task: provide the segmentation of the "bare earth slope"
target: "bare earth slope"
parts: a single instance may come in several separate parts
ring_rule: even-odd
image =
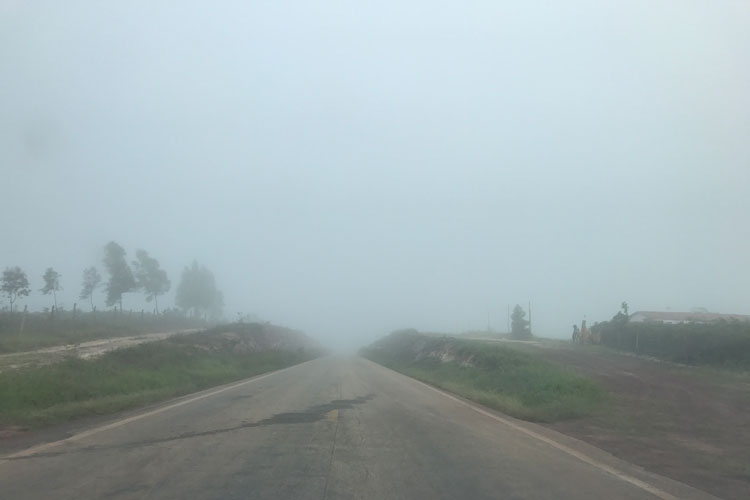
[[[685,367],[594,348],[547,348],[539,346],[533,350],[546,359],[572,368],[597,380],[611,392],[611,401],[593,414],[579,419],[551,424],[547,426],[580,439],[654,472],[694,486],[724,498],[738,499],[750,497],[750,375],[722,372],[710,369]]]
[[[113,337],[88,341],[73,345],[61,345],[14,353],[0,354],[0,372],[5,370],[21,368],[25,366],[46,364],[60,361],[69,356],[73,356],[87,359],[99,356],[107,352],[148,342],[163,340],[172,336],[197,332],[200,329],[186,329],[177,331],[149,333],[127,336]]]

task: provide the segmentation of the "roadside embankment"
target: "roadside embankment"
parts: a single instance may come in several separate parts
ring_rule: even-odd
[[[731,370],[680,365],[617,352],[600,346],[578,346],[554,342],[544,342],[524,348],[549,362],[567,367],[595,380],[605,388],[609,395],[606,404],[583,418],[549,424],[550,428],[582,440],[657,474],[663,475],[727,499],[747,498],[750,485],[750,373],[738,371],[734,366]]]
[[[109,311],[95,312],[67,311],[59,310],[54,314],[37,312],[37,313],[0,312],[0,355],[19,354],[57,346],[74,346],[89,342],[101,340],[206,328],[209,323],[199,319],[187,317],[174,311],[166,311],[161,314],[140,313]]]
[[[196,329],[183,330],[141,334],[130,336],[107,337],[75,344],[59,345],[28,351],[0,354],[0,372],[32,366],[37,366],[56,363],[72,357],[77,357],[83,359],[95,358],[111,351],[133,346],[144,343],[157,341],[166,339],[175,335],[183,335],[197,332],[202,330]]]
[[[197,333],[178,336],[112,351],[94,359],[69,358],[55,364],[23,368],[0,373],[0,426],[36,427],[85,415],[109,413],[146,404],[293,365],[320,356],[321,350],[317,343],[298,332],[267,324],[232,324]]]
[[[595,382],[574,372],[547,362],[537,356],[499,345],[455,338],[420,334],[414,331],[395,332],[360,351],[364,357],[404,374],[445,389],[518,418],[534,421],[551,422],[585,415],[597,408],[606,397],[605,391]]]

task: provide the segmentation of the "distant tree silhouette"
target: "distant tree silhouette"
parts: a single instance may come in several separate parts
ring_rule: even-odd
[[[125,258],[126,253],[124,249],[114,241],[110,241],[105,247],[105,253],[103,261],[105,267],[109,273],[110,277],[107,283],[107,294],[106,305],[111,306],[119,303],[120,311],[122,313],[122,294],[136,290],[136,282],[131,269],[128,264]]]
[[[137,260],[132,262],[135,270],[135,276],[138,288],[142,289],[148,302],[154,301],[155,305],[155,312],[159,314],[158,301],[158,296],[167,292],[171,288],[171,283],[167,276],[166,271],[160,268],[158,260],[152,257],[144,250],[137,250],[136,254]]]
[[[4,294],[8,297],[10,305],[10,311],[13,312],[14,304],[19,296],[29,296],[30,290],[26,273],[19,267],[15,266],[4,270],[2,277],[2,285],[0,288]]]
[[[511,336],[516,339],[528,339],[532,337],[529,329],[529,322],[525,319],[526,313],[521,306],[517,304],[514,308],[511,317]]]
[[[181,279],[176,291],[176,304],[185,311],[190,311],[194,317],[220,318],[223,307],[223,295],[216,287],[214,275],[206,268],[193,261],[192,265],[184,268]]]
[[[93,294],[95,290],[101,282],[102,278],[95,266],[92,266],[84,270],[83,275],[82,289],[80,295],[81,300],[88,300],[90,301],[92,312],[94,309],[93,298]]]
[[[61,275],[56,271],[52,267],[48,268],[43,276],[44,283],[45,283],[44,287],[40,290],[44,295],[53,294],[54,304],[54,308],[57,309],[56,292],[61,290],[59,279]]]

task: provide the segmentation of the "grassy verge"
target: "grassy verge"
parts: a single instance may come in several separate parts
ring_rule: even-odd
[[[101,327],[99,328],[89,328],[81,330],[62,331],[57,333],[39,332],[40,331],[26,332],[22,335],[14,335],[0,336],[0,354],[19,353],[50,347],[77,344],[89,341],[102,339],[137,335],[149,332],[148,330],[138,328],[118,327]]]
[[[200,333],[113,351],[91,361],[72,358],[56,364],[0,373],[0,424],[36,427],[90,414],[109,413],[138,406],[289,366],[314,358],[317,353],[300,349],[286,351],[242,352],[213,335]]]
[[[415,378],[445,389],[518,418],[534,421],[549,422],[586,415],[599,406],[606,397],[605,391],[593,381],[573,372],[547,362],[531,354],[506,347],[480,342],[427,336],[411,333],[395,333],[363,350],[362,355],[378,363]]]
[[[48,347],[80,343],[93,340],[134,335],[153,332],[161,332],[206,327],[206,322],[189,318],[172,313],[159,315],[132,313],[114,313],[110,312],[90,313],[62,311],[53,316],[43,313],[28,313],[30,314],[0,312],[0,354],[28,351]]]

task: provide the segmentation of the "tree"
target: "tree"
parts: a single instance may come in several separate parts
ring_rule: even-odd
[[[525,319],[526,313],[521,306],[517,304],[514,308],[511,317],[511,336],[517,339],[527,339],[532,337],[529,329],[529,322]]]
[[[159,267],[159,262],[154,258],[149,256],[145,250],[137,250],[136,254],[137,260],[132,262],[135,270],[135,277],[138,287],[143,290],[148,302],[155,301],[155,312],[159,314],[158,303],[158,296],[166,292],[170,289],[171,283],[165,271]]]
[[[220,318],[223,307],[223,295],[216,288],[215,279],[212,273],[204,267],[194,261],[191,266],[185,267],[181,276],[181,279],[176,291],[176,302],[179,307],[187,311],[192,311],[192,316],[197,317],[202,316],[216,318]]]
[[[628,313],[629,309],[627,302],[623,301],[621,304],[621,311],[618,311],[612,319],[612,323],[617,327],[621,327],[625,325],[629,322],[629,317]]]
[[[62,289],[61,288],[59,282],[60,274],[52,268],[48,267],[43,277],[45,283],[44,287],[40,290],[44,295],[53,294],[54,302],[54,306],[55,310],[57,309],[56,292]]]
[[[92,311],[94,310],[93,299],[93,293],[100,283],[102,279],[96,267],[92,266],[84,270],[83,275],[82,289],[80,295],[80,300],[89,300],[90,302]]]
[[[13,312],[13,307],[18,297],[27,296],[31,292],[26,274],[20,267],[17,266],[5,269],[2,276],[2,284],[1,291],[8,297],[10,305],[10,311]]]
[[[105,267],[110,276],[107,285],[107,294],[106,305],[111,306],[119,303],[121,313],[122,311],[122,295],[136,289],[136,282],[131,269],[127,263],[125,257],[126,253],[124,249],[114,241],[110,241],[105,247],[105,254],[103,261]]]

